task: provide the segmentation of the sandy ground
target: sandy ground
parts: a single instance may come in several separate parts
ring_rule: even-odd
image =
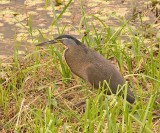
[[[54,19],[54,17],[51,6],[45,8],[45,4],[44,0],[38,0],[34,1],[30,0],[12,0],[10,1],[6,0],[2,0],[0,4],[0,58],[4,58],[12,55],[16,45],[18,48],[18,52],[21,56],[25,54],[26,49],[30,48],[36,43],[40,36],[40,31],[42,32],[45,38],[51,38],[52,35],[56,36],[58,33],[56,26],[51,26],[51,24]],[[119,25],[118,21],[114,17],[109,17],[112,13],[116,13],[117,16],[123,16],[127,19],[131,19],[134,13],[143,13],[145,22],[146,25],[155,22],[157,18],[156,19],[155,13],[148,10],[147,7],[146,0],[135,1],[134,3],[130,0],[112,0],[108,2],[104,0],[83,0],[83,5],[88,18],[93,14],[105,21],[104,22],[113,27],[118,27]],[[79,0],[73,0],[71,4],[60,20],[58,22],[58,26],[62,29],[66,25],[65,34],[78,35],[78,32],[74,29],[78,29],[81,26],[82,31],[85,30],[80,24],[81,20],[81,8]],[[58,16],[64,7],[64,6],[68,1],[66,0],[63,5],[55,7],[56,14]],[[28,30],[29,28],[29,24],[32,28],[32,33],[33,37],[31,37]],[[132,24],[136,26],[139,22],[135,20]],[[92,20],[88,19],[89,24]]]

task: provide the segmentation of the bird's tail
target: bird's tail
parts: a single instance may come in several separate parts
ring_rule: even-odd
[[[126,99],[130,104],[131,102],[131,104],[135,102],[135,97],[132,91],[128,88],[127,90],[127,94]]]

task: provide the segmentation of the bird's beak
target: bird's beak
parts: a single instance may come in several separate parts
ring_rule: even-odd
[[[49,41],[43,42],[35,45],[38,46],[42,46],[47,45],[50,44],[48,45],[58,43],[61,41],[57,40],[51,40]]]

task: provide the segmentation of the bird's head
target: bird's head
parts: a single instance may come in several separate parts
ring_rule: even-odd
[[[81,42],[75,38],[70,35],[61,35],[57,37],[52,40],[40,43],[35,46],[42,46],[48,44],[62,43],[63,44],[67,47],[74,45],[81,45]]]

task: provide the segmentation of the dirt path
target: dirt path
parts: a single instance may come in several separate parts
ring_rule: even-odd
[[[9,1],[7,0],[3,0],[0,4],[0,59],[13,54],[14,47],[18,45],[19,54],[25,54],[25,49],[31,47],[31,44],[35,43],[39,38],[40,33],[37,31],[39,30],[43,33],[46,38],[51,38],[51,35],[55,35],[58,34],[56,27],[57,26],[50,28],[53,18],[52,8],[50,7],[44,9],[45,5],[44,0],[36,0],[38,1],[28,0],[23,1],[21,0],[13,0]],[[83,4],[86,14],[89,15],[93,14],[104,20],[105,23],[112,26],[119,26],[118,21],[113,18],[107,18],[111,13],[115,13],[119,16],[123,16],[128,19],[132,17],[133,13],[139,12],[139,13],[143,12],[146,18],[146,24],[153,23],[156,19],[155,14],[152,12],[146,10],[147,6],[145,3],[146,0],[137,1],[134,3],[129,0],[113,0],[109,2],[102,0],[83,0]],[[58,23],[59,27],[66,25],[65,33],[70,34],[75,34],[73,35],[79,34],[75,30],[75,28],[78,28],[81,20],[81,9],[79,0],[74,0]],[[26,28],[29,28],[30,23],[29,22],[29,17],[32,22],[31,26],[32,30],[33,38],[31,38],[29,33]],[[64,5],[56,7],[55,8],[57,15],[62,11]],[[139,22],[134,21],[135,25]]]

